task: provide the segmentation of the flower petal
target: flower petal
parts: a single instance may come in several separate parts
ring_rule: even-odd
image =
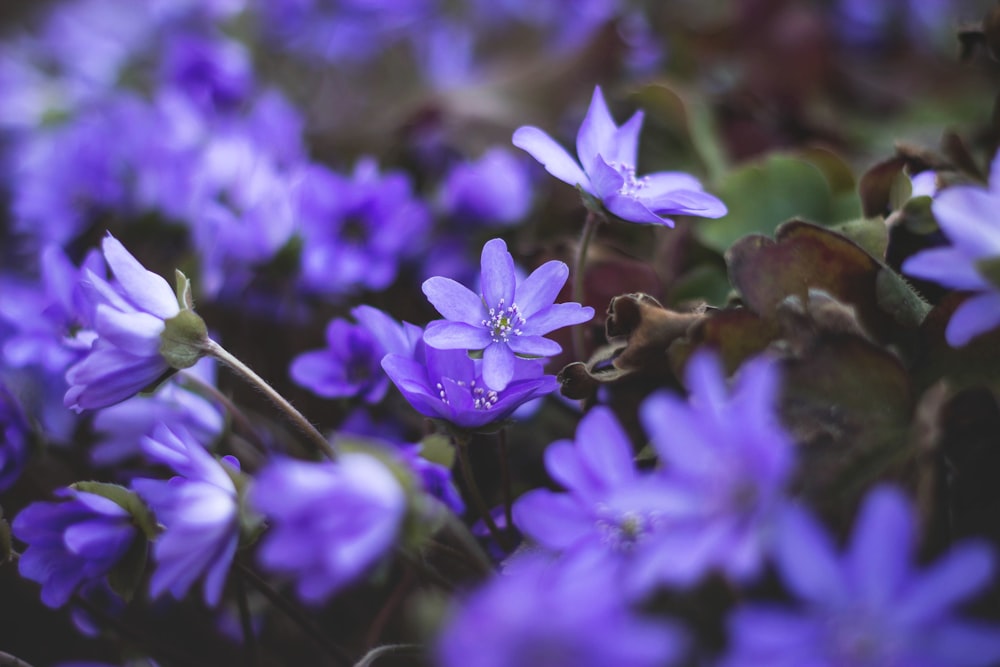
[[[119,241],[109,234],[103,241],[102,247],[106,261],[128,297],[132,302],[145,311],[163,319],[168,319],[177,315],[180,309],[174,292],[164,278],[144,268],[125,248]]]
[[[605,207],[612,213],[623,220],[643,224],[658,224],[673,227],[674,221],[655,214],[644,204],[632,196],[615,193],[602,198]]]
[[[968,256],[979,258],[1000,256],[1000,235],[992,222],[995,218],[996,211],[1000,203],[1000,193],[995,193],[976,186],[957,186],[942,190],[932,202],[932,212],[948,239],[962,252]]]
[[[445,319],[479,326],[485,314],[482,299],[470,290],[456,281],[446,277],[436,276],[425,280],[421,288],[430,302]]]
[[[587,306],[583,306],[574,302],[553,304],[527,318],[525,323],[521,326],[521,330],[524,335],[543,335],[560,328],[590,321],[594,315],[594,308]]]
[[[591,164],[607,149],[611,149],[614,145],[616,133],[618,129],[609,111],[603,96],[600,86],[596,86],[586,115],[578,131],[576,142],[577,154],[587,173],[592,175]]]
[[[513,136],[513,144],[529,153],[533,157],[552,175],[562,181],[571,185],[582,187],[585,191],[592,192],[590,180],[578,163],[572,158],[570,154],[541,129],[530,126],[524,126],[517,129]]]
[[[708,218],[717,218],[725,216],[728,210],[724,203],[715,196],[700,190],[674,190],[655,198],[644,190],[639,190],[636,197],[649,209],[660,215],[690,215]]]
[[[965,542],[955,546],[939,560],[922,572],[903,594],[892,601],[892,605],[903,622],[910,624],[933,623],[953,607],[974,595],[988,585],[995,572],[993,554],[988,546],[979,542]]]
[[[483,359],[483,378],[487,386],[494,391],[503,391],[513,377],[516,360],[515,354],[507,344],[493,343],[484,348]]]
[[[565,263],[557,260],[552,260],[535,269],[529,276],[518,285],[516,292],[516,301],[521,315],[527,319],[536,312],[553,304],[569,276],[569,268]]]
[[[440,349],[454,349],[477,350],[483,349],[492,343],[489,331],[481,325],[474,326],[470,324],[445,320],[437,320],[429,323],[424,333],[423,340],[429,346]]]
[[[1000,325],[1000,294],[993,292],[987,292],[970,298],[963,302],[954,313],[946,328],[946,339],[951,347],[960,347],[965,345],[978,335],[988,332]]]
[[[525,335],[511,337],[507,344],[512,351],[517,354],[527,356],[547,357],[559,354],[562,350],[561,346],[556,342],[540,336],[532,336]]]
[[[637,164],[637,153],[640,134],[645,114],[641,111],[636,111],[616,132],[610,145],[602,147],[600,153],[606,159],[624,166],[633,167]]]
[[[845,563],[852,585],[852,593],[860,598],[859,602],[870,604],[872,608],[883,608],[893,605],[908,575],[910,552],[913,542],[913,521],[907,501],[901,493],[893,489],[883,487],[871,492],[858,515]]]
[[[160,336],[164,330],[164,321],[148,313],[142,312],[125,313],[103,304],[99,304],[96,309],[94,327],[100,336],[118,348],[137,356],[157,356],[160,345]]]
[[[498,238],[489,241],[484,245],[481,256],[481,289],[487,310],[501,307],[508,307],[515,303],[516,280],[513,257],[507,250],[506,242]]]
[[[985,279],[976,269],[974,263],[969,261],[968,256],[955,247],[938,247],[921,251],[904,261],[901,268],[904,274],[935,282],[954,289],[979,291],[990,289],[989,283]]]

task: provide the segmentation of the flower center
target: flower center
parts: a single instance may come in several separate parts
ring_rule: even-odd
[[[637,196],[640,191],[648,186],[648,181],[647,177],[637,178],[635,166],[624,164],[617,162],[612,162],[608,165],[612,167],[623,177],[624,181],[618,192],[623,195],[631,197]]]
[[[653,532],[659,523],[658,517],[652,513],[643,513],[636,511],[627,511],[616,514],[610,512],[608,516],[597,519],[597,525],[601,533],[602,542],[615,551],[630,551],[647,535]]]
[[[492,341],[496,343],[506,343],[513,334],[518,336],[522,333],[520,327],[524,325],[526,320],[519,312],[517,305],[513,303],[506,307],[504,299],[500,299],[498,307],[489,309],[489,318],[482,320],[482,325],[489,329]]]
[[[477,381],[473,380],[467,384],[463,381],[455,381],[459,386],[464,387],[468,386],[471,392],[474,408],[480,410],[488,410],[494,407],[498,403],[499,399],[498,392],[489,389],[482,386],[477,386]],[[438,382],[435,387],[438,391],[439,397],[442,402],[446,404],[450,403],[442,383]]]

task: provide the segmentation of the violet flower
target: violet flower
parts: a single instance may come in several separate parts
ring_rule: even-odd
[[[674,225],[666,215],[694,215],[716,219],[728,213],[725,205],[714,196],[703,191],[700,182],[691,175],[680,172],[657,172],[641,177],[636,176],[638,141],[644,114],[639,110],[620,128],[614,123],[599,86],[595,89],[589,109],[577,135],[577,151],[579,163],[546,133],[537,127],[525,126],[517,129],[512,137],[514,145],[526,151],[542,164],[550,174],[571,185],[575,185],[600,202],[611,213],[627,222]]]
[[[175,361],[169,362],[163,351],[168,321],[181,322],[177,319],[182,310],[174,292],[163,278],[145,269],[124,247],[118,240],[109,235],[102,243],[105,260],[117,279],[114,286],[88,269],[83,286],[93,306],[93,327],[98,336],[88,354],[66,371],[66,380],[70,386],[64,397],[64,404],[76,411],[106,407],[122,401],[165,377],[173,368],[185,367]],[[203,329],[204,323],[193,316]]]
[[[521,531],[536,544],[554,553],[596,559],[611,570],[650,545],[653,534],[664,528],[663,514],[669,511],[672,499],[654,475],[640,473],[635,466],[631,442],[609,408],[600,406],[587,413],[580,421],[574,442],[563,440],[552,443],[545,451],[545,463],[549,474],[566,489],[568,493],[559,493],[546,489],[534,489],[521,496],[513,507],[514,522]]]
[[[66,501],[58,502],[36,502],[23,509],[15,518],[12,524],[13,535],[28,545],[19,560],[19,572],[23,576],[42,585],[41,597],[44,604],[53,608],[62,607],[82,583],[100,579],[107,575],[126,553],[140,533],[129,511],[110,499],[96,494],[66,488],[57,492]]]
[[[386,353],[409,354],[422,333],[420,329],[408,323],[400,324],[381,311],[362,304],[351,311],[358,323],[354,325],[343,319],[332,319],[326,329],[327,348],[302,353],[295,358],[290,367],[290,374],[295,382],[326,398],[352,397],[359,396],[367,403],[376,403],[382,399],[388,387],[388,381],[379,364]]]
[[[641,617],[627,605],[617,581],[605,571],[578,561],[567,566],[535,554],[512,558],[503,572],[463,600],[444,627],[437,646],[437,663],[443,667],[546,667],[559,666],[590,667],[665,667],[675,663],[686,651],[686,636],[673,623]]]
[[[860,511],[849,546],[841,555],[819,522],[803,509],[788,508],[777,534],[775,555],[779,571],[790,590],[803,604],[796,609],[772,604],[750,604],[736,610],[730,619],[730,650],[721,664],[725,667],[757,666],[796,667],[803,665],[818,667],[987,667],[1000,661],[1000,626],[962,619],[955,614],[955,606],[985,589],[995,574],[992,552],[984,543],[962,543],[927,568],[917,569],[912,563],[916,524],[904,494],[891,488],[880,488],[870,493]]]
[[[430,322],[424,334],[424,341],[434,348],[482,351],[483,378],[489,390],[503,391],[514,376],[517,356],[546,357],[560,353],[561,345],[542,336],[561,327],[587,322],[594,316],[593,308],[574,303],[553,303],[569,276],[568,267],[562,262],[554,260],[543,264],[522,281],[517,281],[513,259],[502,239],[493,239],[484,245],[481,257],[481,294],[477,295],[456,281],[440,276],[433,277],[423,282],[423,290],[428,299],[446,319]]]
[[[357,452],[345,452],[334,462],[317,463],[283,459],[272,462],[258,474],[250,496],[252,505],[270,523],[257,556],[264,569],[295,578],[298,597],[310,604],[320,604],[337,592],[360,578],[388,553],[397,540],[406,508],[406,495],[400,483],[389,469],[375,457]]]
[[[903,272],[915,277],[936,282],[950,288],[974,293],[954,312],[946,328],[945,335],[947,342],[954,347],[964,346],[977,336],[996,328],[1000,323],[1000,279],[996,267],[1000,259],[1000,231],[997,227],[994,212],[1000,204],[1000,152],[991,164],[989,187],[985,189],[975,185],[963,185],[946,188],[938,193],[932,203],[932,211],[941,229],[953,245],[925,250],[907,259],[901,267]]]
[[[664,393],[651,396],[640,406],[640,417],[663,464],[660,483],[672,501],[662,509],[661,520],[667,525],[655,535],[655,548],[645,549],[633,562],[629,574],[636,589],[646,590],[657,581],[681,586],[693,584],[715,569],[736,581],[747,581],[759,574],[770,548],[773,526],[786,501],[785,489],[794,468],[794,444],[776,417],[779,378],[773,362],[761,357],[744,364],[730,392],[721,365],[714,355],[703,351],[690,358],[686,371],[689,401]]]
[[[414,409],[428,417],[442,419],[461,429],[480,429],[504,420],[525,402],[552,392],[559,386],[555,376],[544,375],[541,361],[516,359],[512,377],[503,390],[491,390],[483,378],[483,361],[470,358],[464,350],[439,350],[421,343],[412,355],[388,354],[382,359],[382,368]]]
[[[460,163],[451,168],[442,185],[439,199],[445,212],[463,222],[468,221],[485,225],[510,225],[518,222],[528,213],[532,198],[531,180],[524,163],[505,149],[494,147],[484,153],[479,159]]]
[[[154,542],[153,553],[157,566],[150,581],[150,594],[154,597],[167,593],[180,600],[199,578],[204,577],[203,590],[205,604],[215,606],[220,601],[223,587],[238,544],[240,527],[238,493],[231,474],[182,427],[171,429],[161,424],[151,437],[143,437],[143,452],[153,460],[169,467],[179,474],[169,480],[135,479],[132,483],[133,488],[148,504],[165,531]],[[239,464],[233,457],[224,457],[233,472],[238,472]]]

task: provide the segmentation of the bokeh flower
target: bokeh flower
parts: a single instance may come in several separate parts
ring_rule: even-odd
[[[693,215],[715,219],[726,214],[727,209],[719,199],[703,190],[699,181],[691,175],[680,172],[656,172],[639,178],[636,173],[638,142],[644,115],[640,110],[620,127],[614,122],[599,86],[595,90],[586,116],[577,135],[577,152],[579,162],[547,134],[535,126],[518,127],[513,136],[514,145],[526,151],[542,164],[550,174],[567,183],[578,187],[601,202],[606,209],[619,218],[630,222],[673,225],[670,215]]]
[[[788,508],[777,533],[775,555],[778,568],[788,588],[803,603],[798,608],[754,603],[737,609],[730,618],[730,652],[721,664],[725,667],[757,666],[792,667],[807,665],[818,667],[987,667],[1000,661],[1000,626],[959,618],[954,607],[985,589],[994,575],[993,555],[988,545],[972,542],[960,544],[923,570],[915,568],[912,561],[916,525],[906,497],[896,490],[884,486],[871,492],[860,510],[849,546],[841,554],[817,519],[802,508]]]
[[[903,272],[912,276],[932,281],[953,289],[972,292],[971,296],[958,307],[948,323],[945,333],[947,342],[954,347],[964,346],[977,336],[996,328],[1000,323],[1000,232],[994,213],[1000,205],[1000,153],[992,161],[989,185],[987,189],[974,185],[959,185],[946,188],[936,195],[932,203],[932,211],[941,229],[950,242],[950,246],[933,248],[919,252],[906,260],[901,267]]]
[[[315,463],[284,459],[273,461],[259,473],[250,495],[253,507],[265,517],[269,524],[258,554],[260,563],[266,570],[293,578],[300,598],[309,604],[320,604],[338,591],[356,581],[386,555],[397,540],[406,508],[406,495],[400,483],[386,465],[368,454],[352,452],[342,454],[336,462]]]
[[[132,487],[148,504],[165,530],[154,542],[153,555],[157,565],[150,581],[150,594],[154,597],[167,593],[177,599],[183,598],[198,579],[203,577],[203,595],[206,605],[215,606],[220,601],[224,584],[239,541],[239,502],[237,490],[229,472],[182,427],[171,429],[162,425],[150,436],[142,439],[143,452],[152,460],[167,466],[179,474],[167,481],[141,478],[133,480]],[[225,458],[233,471],[238,471],[238,463],[231,457]]]
[[[13,535],[28,545],[19,561],[19,570],[22,576],[42,585],[41,598],[47,606],[57,608],[65,604],[81,584],[102,578],[107,575],[126,553],[140,534],[130,512],[109,498],[93,493],[66,488],[56,493],[66,500],[59,502],[36,502],[23,509],[15,518],[12,524]]]
[[[114,237],[107,235],[102,244],[105,260],[117,279],[112,285],[88,269],[83,287],[93,306],[93,328],[98,337],[87,355],[65,372],[69,386],[64,398],[65,405],[77,411],[105,407],[118,403],[163,378],[174,368],[161,351],[168,320],[174,320],[181,312],[178,297],[162,277],[145,269]]]
[[[593,308],[574,303],[553,303],[569,276],[568,267],[562,262],[554,260],[543,264],[522,281],[517,280],[513,259],[502,239],[493,239],[484,245],[481,257],[481,296],[455,281],[441,276],[432,277],[423,283],[423,291],[431,303],[447,319],[431,322],[425,330],[424,341],[434,348],[482,351],[483,377],[488,389],[501,392],[514,377],[517,356],[546,357],[560,353],[561,345],[542,336],[559,328],[586,322],[594,316]]]

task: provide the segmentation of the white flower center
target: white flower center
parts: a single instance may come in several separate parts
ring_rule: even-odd
[[[618,192],[623,195],[631,197],[636,197],[641,190],[645,189],[648,185],[647,177],[637,178],[636,173],[636,169],[634,165],[623,164],[618,162],[612,162],[608,165],[612,167],[623,177],[624,181]]]
[[[482,320],[482,325],[490,331],[492,341],[496,343],[506,343],[511,336],[518,336],[522,334],[520,327],[524,325],[526,320],[519,312],[517,305],[513,303],[509,306],[505,306],[505,300],[501,298],[497,307],[489,309],[489,318]]]
[[[475,409],[488,410],[495,406],[499,400],[498,392],[477,385],[476,381],[472,380],[468,385],[463,381],[455,381],[461,387],[469,386],[473,400],[473,406]],[[442,382],[437,382],[436,387],[441,401],[446,404],[450,404]]]
[[[659,517],[654,513],[644,513],[636,511],[629,511],[614,513],[605,506],[597,508],[600,515],[608,513],[597,520],[597,526],[601,534],[601,541],[614,551],[630,551],[649,534],[655,531],[660,522]]]

